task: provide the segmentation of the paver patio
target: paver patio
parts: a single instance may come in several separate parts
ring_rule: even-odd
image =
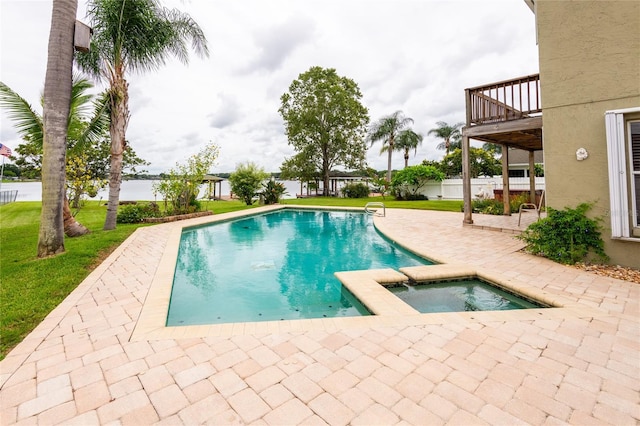
[[[376,218],[377,227],[392,239],[442,262],[464,264],[501,279],[570,301],[570,306],[539,312],[461,313],[379,317],[370,322],[321,320],[296,322],[293,327],[264,329],[257,326],[223,329],[216,335],[162,339],[131,338],[170,234],[177,223],[140,228],[124,243],[0,363],[0,424],[8,424],[332,424],[597,424],[632,425],[640,423],[640,285],[588,273],[520,252],[523,244],[510,233],[484,230],[481,217],[476,217],[476,227],[462,227],[462,213],[392,209],[385,218]],[[497,227],[513,228],[503,220]]]

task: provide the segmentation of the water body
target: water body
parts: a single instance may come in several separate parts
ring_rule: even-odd
[[[120,196],[120,201],[161,201],[162,197],[153,193],[153,180],[130,180],[122,182]],[[18,190],[16,201],[41,201],[42,186],[40,182],[3,182],[1,186],[1,191]],[[300,184],[296,181],[281,181],[285,186],[288,193],[283,196],[283,198],[296,198],[296,193],[300,193]],[[89,200],[108,200],[108,187],[98,192],[96,197]],[[228,180],[223,180],[220,193],[224,196],[229,196],[230,192],[230,188]],[[200,197],[205,197],[207,189],[205,184],[200,187]],[[220,195],[218,192],[219,188],[216,188],[216,195]]]

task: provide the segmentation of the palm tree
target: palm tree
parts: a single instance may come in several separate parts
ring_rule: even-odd
[[[77,61],[81,68],[92,75],[107,82],[109,86],[111,119],[110,118],[111,157],[109,179],[109,196],[106,220],[104,226],[105,230],[115,229],[122,172],[123,153],[126,146],[125,136],[130,116],[128,105],[128,84],[125,78],[126,71],[136,71],[140,72],[158,69],[171,54],[184,63],[188,63],[188,41],[199,56],[209,56],[204,34],[197,24],[190,16],[179,11],[164,8],[155,0],[94,0],[89,2],[88,12],[93,30],[90,51],[77,54]]]
[[[42,175],[42,203],[37,254],[40,258],[64,252],[64,231],[63,212],[65,188],[65,163],[67,128],[71,97],[74,45],[74,31],[77,8],[77,0],[53,0],[52,17],[48,45],[47,69],[45,78],[43,124],[44,129]]]
[[[369,130],[368,139],[372,144],[378,141],[382,141],[381,153],[388,151],[388,166],[386,178],[387,182],[391,182],[392,161],[392,154],[395,148],[395,142],[400,132],[413,122],[413,118],[405,117],[402,111],[396,111],[396,112],[388,116],[382,118],[372,125]]]
[[[89,143],[95,143],[104,133],[108,125],[107,97],[101,96],[93,101],[93,96],[87,93],[94,86],[86,79],[74,74],[72,84],[69,110],[64,146],[66,150],[68,140],[69,145],[75,145],[75,149],[80,151]],[[28,102],[5,84],[0,81],[0,105],[7,110],[9,118],[14,121],[16,130],[21,137],[34,147],[34,151],[43,152],[46,131],[42,115],[35,111]],[[90,232],[87,228],[77,222],[71,212],[65,189],[65,179],[63,174],[62,217],[64,234],[70,237],[80,236]],[[89,114],[89,104],[93,104],[93,112]],[[43,188],[43,203],[45,193]],[[45,180],[43,176],[43,186]]]
[[[404,152],[405,168],[408,167],[409,152],[412,148],[416,154],[417,152],[417,147],[421,144],[423,140],[423,136],[421,134],[417,133],[411,129],[405,129],[400,132],[395,143],[395,147],[397,151]]]
[[[435,148],[440,149],[444,149],[447,156],[452,149],[452,143],[457,143],[461,137],[461,128],[465,123],[460,122],[450,126],[447,122],[440,121],[435,124],[439,127],[429,130],[428,135],[434,134],[437,137],[444,140]]]

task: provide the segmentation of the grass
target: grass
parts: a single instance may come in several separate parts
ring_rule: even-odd
[[[77,214],[76,219],[92,231],[83,237],[65,239],[65,254],[39,260],[36,256],[41,202],[15,202],[0,207],[0,360],[29,333],[117,247],[138,228],[146,224],[119,224],[115,230],[103,232],[102,228],[106,214],[106,207],[98,202],[90,201]],[[320,205],[342,207],[362,207],[368,201],[383,201],[388,208],[409,208],[460,212],[461,201],[397,201],[380,197],[360,199],[317,197],[316,198],[284,200],[284,204],[299,205]],[[203,208],[213,210],[216,214],[253,208],[239,201],[203,201]]]

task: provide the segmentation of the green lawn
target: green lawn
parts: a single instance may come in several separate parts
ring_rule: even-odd
[[[14,202],[0,207],[0,360],[31,331],[111,252],[139,227],[149,225],[118,225],[116,230],[103,232],[102,228],[106,214],[106,207],[96,202],[88,202],[77,214],[76,219],[92,231],[89,235],[78,238],[65,238],[66,253],[51,258],[37,259],[36,254],[40,215],[40,202]],[[285,200],[285,204],[363,207],[367,201],[383,201],[388,208],[409,208],[431,210],[460,211],[461,201],[420,201],[402,202],[383,198],[351,199],[318,197],[314,198]],[[252,208],[239,201],[204,201],[202,207],[213,210],[216,214]]]

